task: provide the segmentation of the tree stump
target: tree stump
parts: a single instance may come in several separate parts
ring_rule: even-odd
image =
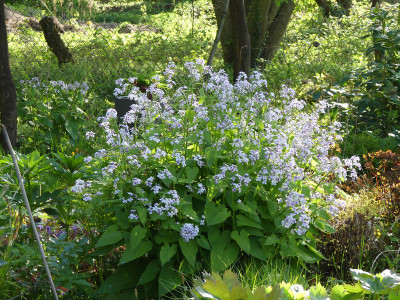
[[[55,18],[50,16],[46,16],[39,22],[44,34],[45,39],[51,51],[54,53],[58,60],[60,66],[63,64],[71,62],[73,63],[74,61],[73,57],[70,51],[61,38],[59,32],[64,32],[60,23]]]

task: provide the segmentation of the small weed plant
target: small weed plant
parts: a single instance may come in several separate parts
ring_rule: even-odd
[[[231,84],[226,73],[222,71],[216,72],[199,60],[187,63],[183,70],[170,63],[164,74],[164,82],[156,78],[144,94],[134,84],[135,78],[117,80],[116,96],[128,96],[132,100],[131,110],[118,122],[117,110],[109,109],[104,117],[98,118],[103,132],[86,132],[87,139],[108,146],[85,158],[88,165],[87,176],[76,181],[70,192],[83,202],[107,212],[109,218],[98,224],[101,236],[96,245],[96,251],[107,252],[121,245],[124,249],[117,271],[103,283],[98,292],[110,294],[133,288],[160,297],[175,289],[182,281],[179,273],[192,274],[204,268],[217,272],[227,269],[242,253],[263,261],[277,255],[283,257],[299,256],[302,262],[315,262],[324,257],[315,249],[315,237],[320,231],[333,230],[326,221],[337,211],[340,204],[335,186],[338,181],[357,177],[358,157],[343,160],[329,155],[331,146],[339,139],[337,132],[339,123],[326,126],[318,125],[319,115],[325,111],[327,102],[318,103],[314,113],[308,113],[304,102],[296,98],[294,91],[284,86],[279,94],[266,93],[266,82],[258,72],[247,78],[243,73],[235,84]]]

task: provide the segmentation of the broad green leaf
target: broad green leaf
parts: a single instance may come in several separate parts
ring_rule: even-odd
[[[206,161],[209,167],[212,167],[215,163],[217,160],[217,156],[218,152],[212,147],[208,147],[205,151],[205,155]]]
[[[100,247],[112,244],[114,244],[120,241],[123,237],[123,236],[122,232],[118,231],[118,226],[114,224],[114,225],[109,226],[100,238],[95,247],[97,248]]]
[[[317,220],[319,221],[314,222],[314,226],[323,232],[332,233],[334,233],[336,230],[331,225],[326,222],[322,220]]]
[[[192,205],[190,200],[190,202],[188,201],[182,208],[182,214],[197,222],[199,222],[200,221],[198,217],[196,212],[193,210]]]
[[[211,250],[211,248],[209,243],[206,238],[202,235],[201,235],[196,239],[199,246],[205,249],[210,250]]]
[[[249,236],[248,232],[244,229],[242,229],[239,234],[237,230],[233,231],[231,235],[232,239],[236,241],[241,249],[247,253],[251,252],[250,251],[250,243]]]
[[[236,217],[236,221],[238,226],[247,226],[261,229],[263,228],[260,223],[249,217],[242,215],[237,215]]]
[[[177,245],[175,244],[171,245],[173,246],[165,245],[164,245],[161,247],[160,254],[161,265],[163,266],[168,262],[169,262],[172,257],[176,254],[177,250]]]
[[[364,296],[360,293],[349,293],[345,288],[343,285],[336,285],[336,286],[332,288],[330,295],[331,300],[359,300],[364,299]]]
[[[262,299],[269,300],[282,299],[282,290],[280,286],[276,284],[268,294],[266,297],[265,294],[267,290],[265,287],[260,287],[256,289],[254,293],[255,299]]]
[[[182,284],[182,282],[180,274],[175,270],[173,265],[170,263],[166,263],[163,267],[160,274],[159,279],[158,289],[159,299],[166,294],[171,291],[178,287],[178,286]]]
[[[400,300],[400,293],[390,293],[388,297],[388,300]]]
[[[360,293],[369,292],[367,291],[362,287],[360,283],[357,283],[353,285],[349,285],[345,284],[344,286],[345,290],[349,292],[350,293],[356,293],[354,294]]]
[[[322,300],[329,299],[326,289],[319,283],[317,285],[310,288],[310,299],[313,300]]]
[[[128,262],[132,261],[144,255],[149,252],[152,248],[152,244],[153,245],[151,241],[142,241],[136,248],[132,248],[129,244],[127,247],[119,262],[120,264],[124,264]]]
[[[97,292],[98,295],[110,294],[117,293],[125,289],[135,287],[140,277],[146,266],[142,261],[131,262],[126,264],[120,265],[116,271],[102,283],[100,287]]]
[[[205,211],[204,213],[206,218],[206,222],[208,226],[216,225],[217,224],[223,223],[231,214],[224,205],[218,205],[218,206],[212,202],[208,202],[205,207]]]
[[[138,225],[139,226],[135,226],[131,231],[130,238],[130,245],[132,249],[136,248],[140,243],[146,235],[146,229],[145,229]]]
[[[196,262],[196,256],[198,251],[198,247],[197,242],[193,239],[188,242],[186,242],[180,239],[179,242],[179,244],[183,254],[190,264],[190,265],[195,266]]]
[[[199,172],[199,168],[197,167],[191,167],[187,166],[185,169],[187,178],[189,182],[191,182],[195,181],[196,178]]]
[[[136,209],[138,217],[139,217],[139,219],[143,226],[147,225],[146,224],[147,218],[147,209],[144,207],[137,207]]]
[[[279,242],[281,240],[274,234],[273,234],[269,236],[264,244],[264,245],[268,246],[269,245],[273,245]]]
[[[202,284],[201,289],[206,293],[202,293],[203,297],[208,297],[204,299],[230,299],[230,293],[229,288],[225,282],[223,280],[218,274],[213,273],[212,277],[208,279],[205,278],[206,282]],[[211,296],[211,298],[207,298],[210,297]]]
[[[232,242],[230,237],[231,233],[227,230],[220,235],[218,231],[218,238],[214,240],[210,239],[211,245],[211,269],[215,272],[219,272],[228,268],[231,264],[235,262],[239,254],[239,249],[236,244]]]
[[[142,285],[152,281],[153,280],[157,277],[160,272],[161,269],[156,259],[155,259],[148,264],[145,271],[144,271],[139,280],[139,281],[138,285]]]
[[[270,214],[275,215],[278,211],[278,204],[274,199],[272,200],[267,200],[267,204],[269,211]]]
[[[266,261],[268,258],[268,253],[266,253],[260,244],[257,237],[251,236],[249,237],[250,243],[250,255],[251,255],[261,260]]]

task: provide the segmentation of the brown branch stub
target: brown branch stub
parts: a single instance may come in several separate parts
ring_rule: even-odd
[[[71,62],[75,62],[73,57],[70,51],[61,38],[59,32],[64,32],[60,23],[55,18],[50,16],[46,16],[39,22],[44,34],[45,39],[50,49],[55,55],[60,65]]]

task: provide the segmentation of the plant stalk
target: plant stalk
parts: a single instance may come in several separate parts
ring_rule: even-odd
[[[58,296],[51,274],[41,242],[35,224],[32,213],[26,193],[24,186],[22,177],[19,168],[18,163],[11,144],[6,128],[2,123],[1,125],[2,129],[10,154],[11,154],[14,166],[19,183],[20,187],[24,200],[26,208],[27,209],[31,225],[34,235],[38,245],[39,249],[45,268],[48,278],[55,300],[58,300]]]

